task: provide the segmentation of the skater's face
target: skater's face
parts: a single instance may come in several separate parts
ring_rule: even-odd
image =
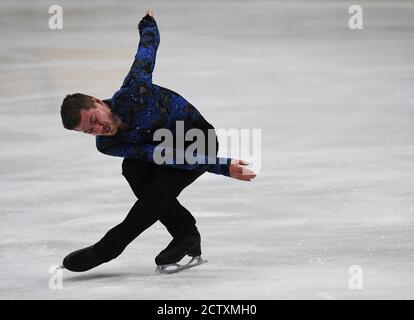
[[[98,135],[111,136],[116,134],[118,130],[118,123],[116,117],[112,114],[109,106],[102,101],[96,98],[92,98],[95,107],[88,110],[81,109],[81,120],[79,125],[74,129],[79,131],[96,136]]]

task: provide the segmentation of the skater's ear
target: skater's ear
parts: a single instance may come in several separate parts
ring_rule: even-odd
[[[103,101],[98,98],[94,97],[91,98],[93,103],[96,104],[103,104]]]

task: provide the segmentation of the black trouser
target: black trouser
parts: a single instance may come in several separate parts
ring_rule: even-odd
[[[95,246],[98,256],[104,261],[108,261],[120,255],[127,245],[145,230],[159,220],[164,224],[171,235],[175,238],[190,234],[197,231],[195,219],[189,211],[181,205],[177,198],[183,189],[189,185],[205,172],[192,170],[178,169],[169,166],[150,163],[135,159],[124,159],[122,166],[122,172],[138,199],[133,206],[124,220],[119,224],[107,232],[106,234]],[[216,154],[218,150],[218,142],[216,137]],[[206,142],[206,151],[208,146]]]

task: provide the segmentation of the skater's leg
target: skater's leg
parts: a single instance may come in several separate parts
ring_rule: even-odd
[[[136,159],[129,159],[125,158],[122,163],[122,174],[125,178],[129,184],[133,192],[138,199],[142,198],[144,191],[151,182],[155,179],[155,175],[156,165],[148,162]]]
[[[193,234],[197,233],[196,221],[192,214],[184,207],[181,204],[178,199],[174,199],[169,205],[159,220],[167,229],[173,238],[178,238],[189,234]]]
[[[175,209],[165,213],[160,219],[160,220],[167,228],[173,238],[166,248],[159,253],[155,259],[156,264],[159,266],[178,262],[186,255],[201,258],[201,237],[195,225],[195,220],[191,213],[180,204],[177,199],[177,202],[169,207]],[[218,140],[216,135],[212,137],[216,140],[214,152],[208,152],[209,156],[217,157],[218,149]],[[204,127],[206,136],[209,137],[207,130],[212,127],[207,123],[200,123],[200,128]],[[208,151],[210,146],[206,140],[205,150]]]
[[[132,240],[133,240],[141,233],[157,221],[164,213],[171,202],[175,200],[184,188],[193,182],[205,172],[199,171],[181,170],[165,166],[157,166],[155,172],[155,177],[142,191],[141,196],[131,209],[124,221],[110,230],[95,246],[98,255],[104,261],[108,261],[119,255]]]
[[[185,235],[197,233],[196,222],[193,216],[186,208],[182,206],[178,199],[173,199],[168,205],[162,216],[161,216],[159,220],[167,229],[173,238],[176,238]],[[146,187],[154,180],[156,165],[136,159],[124,159],[122,166],[122,172],[134,193],[138,199],[142,198],[143,193]]]
[[[170,205],[162,217],[159,219],[161,223],[163,223],[171,235],[175,238],[179,238],[188,235],[193,235],[198,233],[195,220],[191,213],[184,207],[181,204],[176,198]],[[212,157],[217,157],[219,145],[218,139],[216,134],[210,137],[216,140],[215,149],[214,148],[211,150],[207,139],[206,139],[205,148],[204,150]],[[214,128],[203,119],[200,123],[197,124],[197,127],[203,131],[206,136],[204,137],[209,138],[208,130]],[[189,145],[194,142],[190,141],[186,141]]]

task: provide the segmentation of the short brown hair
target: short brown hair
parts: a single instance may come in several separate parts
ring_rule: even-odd
[[[88,110],[95,107],[95,106],[92,100],[92,96],[87,95],[80,93],[71,94],[66,96],[63,101],[61,108],[61,115],[63,126],[67,129],[72,130],[77,127],[80,123],[81,119],[81,110]]]

